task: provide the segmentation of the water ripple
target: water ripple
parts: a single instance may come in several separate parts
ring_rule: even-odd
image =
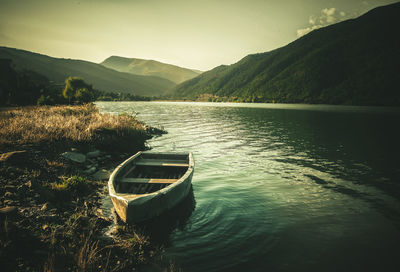
[[[123,103],[97,103],[102,111],[116,113],[138,111],[138,118],[151,125],[162,125],[168,131],[167,135],[151,139],[148,144],[156,151],[193,151],[196,163],[193,186],[197,206],[184,228],[172,232],[166,254],[187,271],[306,271],[329,267],[332,271],[341,270],[356,261],[361,271],[373,267],[372,261],[377,257],[369,252],[379,252],[379,257],[387,263],[400,265],[396,258],[383,258],[400,251],[400,167],[394,162],[400,152],[399,133],[386,124],[395,124],[400,118],[399,112],[359,107],[329,107],[301,105],[174,103],[127,102]]]

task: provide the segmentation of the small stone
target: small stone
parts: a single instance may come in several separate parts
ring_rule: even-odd
[[[89,158],[95,158],[99,156],[100,154],[100,150],[94,150],[96,151],[89,152],[85,155]]]
[[[84,163],[86,160],[86,156],[84,154],[76,152],[65,152],[61,154],[61,156],[75,162],[80,163]]]
[[[104,169],[100,169],[100,170],[93,174],[93,178],[96,180],[105,180],[109,179],[109,178],[111,174],[110,172]]]
[[[92,174],[93,173],[97,171],[95,170],[97,170],[95,166],[92,167],[84,171],[84,173],[88,174]]]

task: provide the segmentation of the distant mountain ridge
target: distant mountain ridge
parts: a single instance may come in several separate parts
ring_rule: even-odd
[[[129,93],[136,95],[149,96],[155,96],[162,95],[168,90],[175,86],[176,84],[166,79],[154,76],[142,76],[119,72],[105,67],[99,64],[81,60],[55,58],[48,56],[23,50],[5,47],[0,47],[0,58],[5,59],[11,59],[16,68],[20,70],[24,69],[36,72],[45,76],[50,80],[56,83],[63,84],[66,78],[70,76],[75,76],[82,77],[87,83],[92,84],[94,88],[103,91],[115,91]]]
[[[173,65],[160,62],[153,60],[149,60],[133,58],[128,58],[117,56],[111,56],[105,60],[100,64],[106,67],[116,70],[120,72],[124,72],[133,74],[138,75],[155,76],[167,79],[176,83],[180,83],[193,78],[199,75],[201,73],[197,70],[193,70]]]
[[[374,105],[393,105],[400,106],[399,77],[398,73],[400,64],[400,36],[397,28],[400,11],[400,2],[390,5],[376,8],[355,19],[345,21],[323,28],[315,30],[308,34],[281,48],[265,53],[249,55],[233,65],[227,66],[219,66],[175,87],[173,96],[195,99],[201,97],[212,100],[222,97],[227,97],[232,100],[244,101],[333,104]]]

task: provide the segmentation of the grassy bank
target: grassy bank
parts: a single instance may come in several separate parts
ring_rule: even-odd
[[[98,176],[90,169],[101,170],[111,170],[129,155],[145,148],[145,141],[160,131],[149,127],[129,115],[118,115],[100,114],[94,105],[77,106],[29,107],[0,110],[0,262],[4,271],[130,271],[139,265],[148,262],[157,255],[157,249],[151,245],[147,236],[130,227],[119,226],[113,238],[103,236],[104,229],[112,223],[110,218],[104,216],[101,209],[101,199],[106,193],[104,188],[106,178]],[[74,161],[62,155],[66,153],[78,153],[85,158],[84,162]]]
[[[141,122],[137,121],[134,117],[127,115],[122,115],[100,114],[97,108],[91,104],[81,106],[53,106],[31,107],[20,108],[12,110],[8,110],[0,112],[0,146],[11,146],[28,144],[47,143],[45,144],[60,142],[79,145],[88,145],[105,148],[132,150],[143,149],[145,140],[150,138],[154,131]]]

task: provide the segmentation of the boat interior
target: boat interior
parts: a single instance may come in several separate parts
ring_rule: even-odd
[[[155,192],[164,188],[178,181],[186,172],[189,166],[189,154],[165,154],[143,153],[138,157],[129,163],[120,173],[116,179],[116,193],[135,194],[146,194]]]

